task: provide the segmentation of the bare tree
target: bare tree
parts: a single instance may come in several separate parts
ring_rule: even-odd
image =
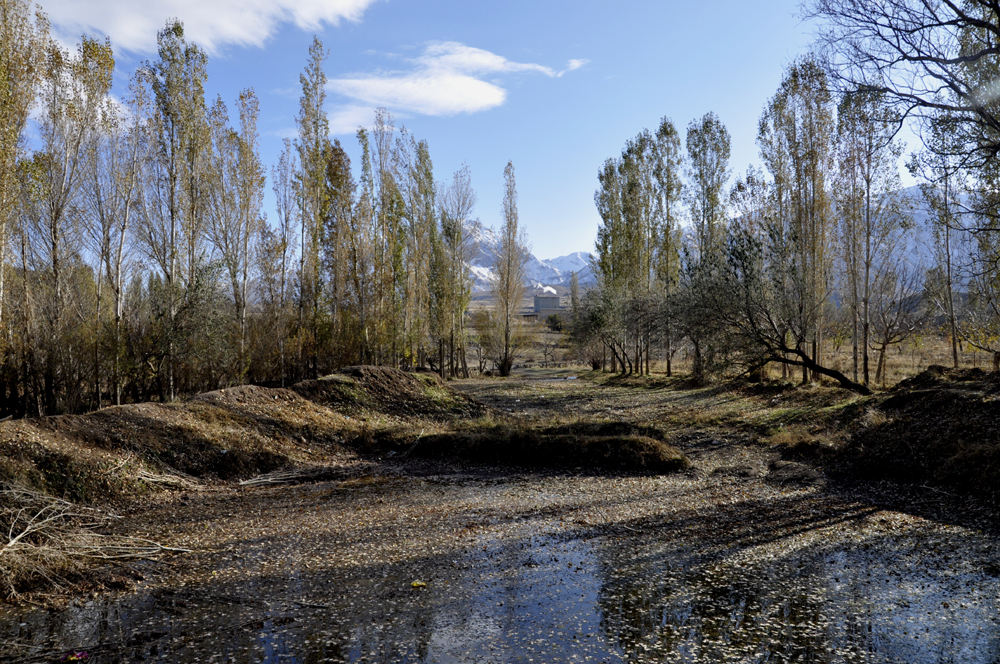
[[[904,342],[921,328],[926,318],[926,310],[922,301],[923,271],[921,267],[910,265],[904,257],[895,257],[890,264],[882,266],[871,292],[871,325],[870,346],[879,355],[874,379],[876,383],[885,385],[886,373],[886,353],[891,346]]]
[[[932,250],[937,270],[942,277],[936,287],[929,289],[927,295],[939,310],[947,317],[952,355],[953,367],[958,369],[960,336],[957,322],[955,290],[960,271],[959,250],[962,227],[960,216],[965,206],[960,203],[960,196],[965,188],[966,180],[965,174],[957,167],[956,160],[937,151],[927,151],[914,155],[908,165],[913,174],[922,177],[920,189],[929,210],[928,223],[932,232],[933,242]]]
[[[126,277],[130,270],[132,226],[140,203],[142,170],[150,147],[150,111],[147,91],[137,76],[130,83],[130,95],[126,102],[126,111],[107,99],[101,113],[103,121],[102,135],[91,144],[90,161],[84,199],[87,212],[87,234],[98,263],[96,267],[97,285],[96,329],[101,330],[102,288],[106,279],[113,298],[112,369],[111,393],[114,404],[121,405],[122,389],[121,363],[122,357],[122,330]],[[98,408],[101,404],[98,348],[95,344],[95,390]]]
[[[805,17],[818,19],[820,44],[841,84],[853,90],[870,90],[881,93],[902,117],[909,115],[924,121],[945,121],[964,137],[958,144],[939,146],[960,159],[963,166],[978,166],[995,158],[1000,152],[1000,107],[997,103],[995,84],[1000,59],[997,47],[1000,40],[1000,7],[992,0],[804,0],[803,7]]]
[[[897,165],[904,146],[893,140],[899,120],[894,111],[884,103],[882,95],[868,91],[845,94],[839,106],[837,143],[838,163],[834,194],[840,219],[839,236],[846,280],[847,300],[854,317],[852,333],[854,379],[858,381],[859,347],[861,352],[861,380],[866,385],[870,382],[869,354],[872,320],[872,292],[875,282],[889,278],[889,273],[897,274],[898,254],[907,248],[902,234],[913,225],[911,212],[912,202],[900,192],[901,186]]]
[[[289,292],[288,279],[295,251],[295,236],[299,220],[299,209],[295,199],[294,182],[293,178],[296,171],[295,155],[290,140],[285,138],[278,164],[272,167],[272,186],[276,202],[277,224],[274,229],[263,223],[260,228],[261,235],[257,257],[265,295],[266,315],[273,323],[273,340],[277,342],[279,382],[284,387],[288,374],[286,363],[286,338],[289,332]]]
[[[958,316],[957,327],[961,338],[974,347],[991,354],[994,371],[1000,371],[1000,269],[1000,230],[991,219],[981,219],[975,222],[981,232],[963,234],[967,259],[959,278],[967,286],[967,300],[961,316]]]
[[[780,227],[788,222],[771,213],[764,217],[765,225],[757,230],[737,220],[731,225],[727,243],[727,259],[724,278],[714,281],[714,288],[705,290],[706,298],[700,305],[709,309],[714,320],[724,331],[728,360],[752,373],[770,362],[802,367],[804,371],[827,376],[839,382],[841,386],[861,394],[870,394],[869,388],[854,381],[836,370],[818,363],[804,344],[813,331],[816,313],[808,309],[822,304],[810,296],[812,285],[799,263],[802,259],[794,244],[786,242],[787,229]]]

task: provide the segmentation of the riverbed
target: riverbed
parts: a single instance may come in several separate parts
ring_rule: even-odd
[[[138,563],[143,580],[134,591],[80,597],[59,607],[6,609],[0,616],[0,660],[50,663],[85,653],[89,662],[468,662],[1000,662],[1000,556],[996,534],[970,523],[878,501],[870,488],[843,487],[820,478],[782,473],[772,451],[746,440],[705,437],[686,440],[694,469],[670,476],[619,476],[572,470],[544,473],[433,462],[384,460],[352,479],[272,488],[224,488],[172,496],[126,515],[124,528],[193,553]]]

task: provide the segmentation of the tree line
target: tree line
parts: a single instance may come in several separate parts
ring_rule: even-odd
[[[643,130],[599,170],[595,202],[602,220],[595,249],[599,284],[582,300],[576,337],[597,366],[601,355],[610,356],[612,370],[648,373],[651,356],[665,360],[667,373],[679,347],[690,353],[696,381],[736,374],[757,377],[767,365],[778,364],[784,378],[797,374],[804,383],[825,376],[861,393],[885,379],[887,351],[921,331],[933,328],[950,341],[954,367],[962,344],[992,354],[994,370],[1000,370],[1000,172],[1000,103],[994,91],[1000,68],[995,46],[1000,35],[1000,12],[993,3],[911,2],[907,0],[815,0],[806,10],[822,24],[820,48],[788,65],[778,90],[766,103],[758,123],[757,142],[763,169],[751,167],[731,183],[729,132],[712,112],[688,124],[683,150],[680,131],[665,117],[655,131]],[[922,145],[905,164],[919,184],[919,196],[902,191],[900,165],[905,148],[896,135],[908,118],[918,130]],[[919,209],[926,213],[929,261],[913,250],[919,235],[914,218]],[[829,362],[830,347],[846,344],[851,348],[849,369]]]
[[[371,129],[359,128],[360,165],[353,165],[339,140],[331,140],[325,110],[324,46],[314,38],[302,75],[296,139],[286,139],[278,162],[269,169],[277,215],[269,221],[262,209],[268,174],[259,154],[259,104],[252,87],[242,91],[231,110],[222,98],[206,99],[207,55],[185,37],[182,23],[172,19],[157,35],[157,56],[138,68],[120,100],[111,95],[115,59],[110,42],[84,37],[74,54],[64,51],[50,35],[48,20],[25,0],[0,0],[0,385],[0,412],[19,416],[75,412],[128,401],[160,400],[246,382],[281,385],[324,374],[341,365],[364,363],[425,368],[455,375],[468,375],[466,310],[472,294],[465,227],[477,202],[467,165],[443,183],[435,178],[428,144],[397,126],[384,108],[377,111]],[[513,167],[508,163],[505,220],[517,240],[508,272],[521,264]],[[501,323],[506,316],[487,316],[499,331],[498,362],[513,328]]]

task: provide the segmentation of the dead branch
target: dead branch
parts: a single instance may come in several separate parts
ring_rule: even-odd
[[[87,560],[115,561],[149,557],[165,553],[187,553],[186,549],[165,546],[150,540],[98,533],[97,529],[108,525],[115,515],[75,504],[18,486],[0,484],[0,578],[4,579],[6,593],[12,596],[23,583],[43,582],[57,587],[66,574],[78,571]]]

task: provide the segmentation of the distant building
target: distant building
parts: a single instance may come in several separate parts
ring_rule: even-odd
[[[546,321],[551,315],[555,315],[566,321],[570,320],[571,315],[569,310],[561,306],[559,297],[553,288],[549,287],[544,287],[539,294],[534,295],[534,305],[532,310],[522,313],[523,317],[529,320]]]
[[[558,295],[552,295],[547,294],[543,295],[534,295],[534,311],[539,314],[544,310],[556,310],[560,309],[560,299]]]

